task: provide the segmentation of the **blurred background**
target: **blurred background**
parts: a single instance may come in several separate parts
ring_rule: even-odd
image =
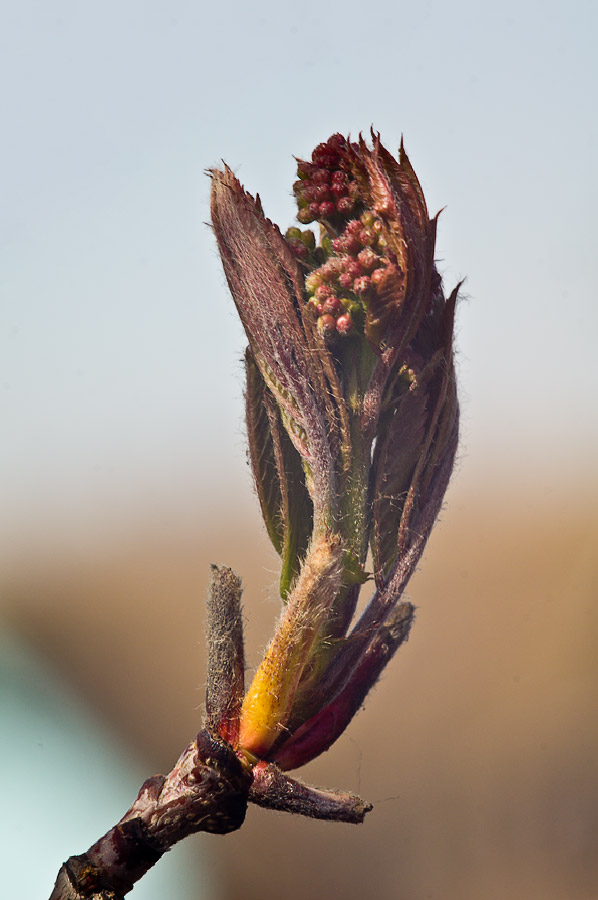
[[[225,159],[283,229],[293,222],[294,161],[337,130],[355,136],[373,125],[391,150],[403,139],[433,212],[441,208],[437,260],[447,288],[466,275],[457,334],[463,425],[459,461],[444,511],[408,595],[418,608],[416,628],[361,713],[335,747],[299,774],[312,782],[356,791],[376,805],[361,828],[312,822],[250,808],[245,828],[230,837],[197,836],[158,865],[132,896],[185,898],[358,897],[375,892],[405,900],[586,900],[595,894],[598,823],[597,417],[596,413],[598,308],[593,280],[596,200],[596,5],[589,2],[389,3],[216,5],[186,2],[24,2],[1,12],[2,211],[0,215],[1,479],[2,766],[16,826],[5,817],[1,841],[16,874],[10,897],[45,896],[64,857],[82,851],[125,811],[146,775],[168,770],[201,723],[204,682],[203,605],[210,562],[230,565],[243,576],[249,662],[255,666],[278,614],[276,557],[265,538],[245,459],[241,358],[244,345],[207,222],[209,183],[203,171]]]

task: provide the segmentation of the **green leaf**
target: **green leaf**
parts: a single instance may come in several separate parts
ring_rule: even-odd
[[[300,568],[301,562],[306,553],[313,526],[313,506],[307,490],[305,473],[300,455],[291,441],[283,422],[280,407],[265,382],[249,349],[246,354],[247,386],[246,402],[250,457],[260,505],[269,536],[276,550],[282,557],[280,588],[281,597],[285,599]]]
[[[262,376],[248,347],[245,358],[246,372],[246,421],[250,461],[262,514],[268,535],[277,553],[282,554],[284,539],[284,527],[281,515],[282,496],[269,418],[264,400],[267,391]]]
[[[280,411],[273,397],[266,396],[266,404],[270,423],[281,494],[281,515],[283,526],[282,567],[280,582],[281,598],[286,598],[300,569],[302,561],[306,554],[313,526],[313,505],[306,486],[306,477],[302,461],[283,424]]]

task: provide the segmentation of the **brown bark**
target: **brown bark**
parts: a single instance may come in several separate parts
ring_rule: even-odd
[[[50,900],[121,900],[170,847],[190,834],[201,831],[224,834],[237,829],[243,824],[252,777],[250,769],[244,767],[228,745],[203,730],[187,747],[168,776],[152,776],[143,785],[135,801],[119,822],[82,855],[70,857],[61,868]]]

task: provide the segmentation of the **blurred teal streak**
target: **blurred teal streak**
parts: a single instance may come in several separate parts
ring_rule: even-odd
[[[0,720],[2,724],[0,743],[3,813],[0,822],[0,845],[3,849],[3,896],[16,900],[28,900],[49,896],[60,866],[69,856],[83,852],[118,820],[135,797],[142,783],[149,775],[105,729],[65,684],[61,682],[10,632],[0,631]],[[195,841],[193,846],[180,845],[166,855],[133,890],[134,900],[162,900],[166,897],[200,897],[204,900],[212,900],[216,896],[205,860],[200,858]]]

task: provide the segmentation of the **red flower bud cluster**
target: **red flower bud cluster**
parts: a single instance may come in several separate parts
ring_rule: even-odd
[[[327,142],[319,144],[313,151],[311,163],[299,160],[297,169],[299,180],[295,182],[293,189],[299,208],[297,218],[303,225],[318,220],[328,220],[341,216],[346,217],[353,212],[357,200],[358,188],[353,178],[340,167],[343,152],[347,146],[347,141],[341,134],[335,134],[329,138]]]
[[[376,298],[377,287],[384,283],[384,276],[390,271],[391,261],[385,253],[387,246],[381,219],[368,209],[360,218],[350,220],[338,237],[323,243],[331,252],[325,262],[306,277],[305,284],[310,304],[316,313],[318,328],[323,333],[348,334],[353,331],[355,325],[362,326],[367,310]]]

